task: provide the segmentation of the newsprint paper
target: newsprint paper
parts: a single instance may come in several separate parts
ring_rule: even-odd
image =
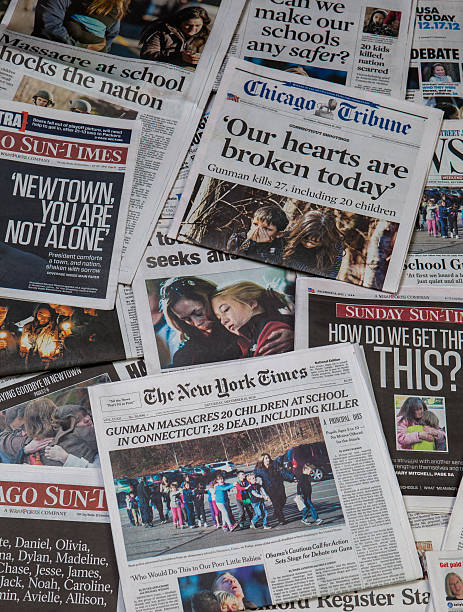
[[[463,487],[460,485],[450,518],[442,549],[452,551],[459,550],[459,551],[463,550]]]
[[[328,280],[298,278],[296,302],[296,348],[320,346],[342,342],[358,342],[364,349],[381,421],[394,467],[408,510],[428,512],[450,512],[456,495],[463,471],[461,448],[461,351],[462,333],[460,329],[463,306],[457,289],[449,290],[444,298],[438,288],[428,287],[425,296],[419,288],[405,288],[403,293],[392,296],[363,289],[342,287]]]
[[[139,124],[133,121],[85,116],[39,108],[9,101],[2,104],[0,110],[0,153],[3,193],[0,218],[0,250],[2,257],[0,284],[2,296],[14,298],[104,309],[114,308],[122,246],[139,136]]]
[[[0,468],[0,515],[2,522],[2,532],[0,538],[0,609],[12,612],[66,611],[75,612],[86,609],[98,612],[125,612],[121,595],[105,495],[99,471],[21,466],[8,466],[1,463]]]
[[[426,553],[426,557],[434,612],[447,612],[450,610],[461,611],[463,608],[463,556],[462,551],[449,551],[431,551]]]
[[[285,3],[272,0],[249,0],[247,4],[231,49],[232,54],[257,64],[356,88],[403,98],[407,79],[408,66],[402,59],[409,57],[413,31],[415,1],[397,0],[387,3],[387,8],[373,4],[368,0],[345,0],[341,2],[327,2],[323,0],[300,0]]]
[[[359,348],[351,344],[299,352],[226,366],[214,366],[149,377],[140,380],[89,388],[125,604],[130,612],[191,611],[201,598],[220,597],[230,580],[239,606],[258,606],[417,579],[422,576],[413,537],[379,423]],[[122,504],[118,504],[116,486],[122,476],[138,479],[137,494],[143,499],[148,481],[159,482],[163,473],[162,492],[169,495],[170,514],[151,528],[140,530],[130,524]],[[147,502],[141,502],[141,511],[148,522]],[[180,469],[189,468],[190,477],[184,477]],[[187,520],[182,520],[182,505]]]
[[[385,291],[395,291],[398,286],[424,183],[439,132],[442,112],[381,96],[318,81],[295,74],[289,75],[232,58],[227,66],[175,217],[168,236],[246,257]]]

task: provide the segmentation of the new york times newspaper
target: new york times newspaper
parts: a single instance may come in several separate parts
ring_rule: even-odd
[[[460,119],[463,105],[463,91],[461,62],[463,57],[463,44],[461,32],[463,25],[463,11],[461,3],[456,0],[444,0],[436,3],[431,0],[419,0],[416,7],[415,30],[412,46],[411,57],[407,87],[407,98],[424,104],[431,107],[440,108],[444,113],[444,119]]]
[[[121,285],[118,291],[115,308],[109,311],[92,308],[70,306],[61,304],[5,299],[0,299],[0,376],[54,370],[77,365],[86,365],[142,357],[143,351],[132,289]]]
[[[150,374],[172,369],[287,352],[294,349],[294,311],[295,273],[281,268],[265,265],[217,251],[204,249],[169,239],[159,224],[152,237],[152,246],[147,248],[134,281],[134,292],[146,366]],[[228,311],[229,299],[247,304],[247,311],[236,322]]]
[[[463,120],[443,120],[440,137],[435,150],[427,182],[420,205],[411,242],[403,280],[404,285],[438,285],[458,286],[463,283],[463,220],[462,216],[463,204]]]
[[[2,522],[2,534],[0,538],[0,604],[3,609],[19,612],[50,610],[76,611],[85,607],[95,610],[124,612],[105,496],[101,475],[97,470],[60,469],[51,467],[12,466],[1,463],[0,468],[0,515]]]
[[[301,279],[297,280],[296,314],[296,348],[310,347],[343,342],[359,342],[363,347],[380,416],[391,457],[407,508],[412,511],[433,512],[450,512],[461,480],[463,465],[460,442],[461,434],[460,404],[461,376],[461,340],[460,319],[463,313],[460,290],[448,288],[445,297],[437,288],[427,287],[424,295],[421,287],[403,287],[403,293],[391,296],[358,288],[342,288],[325,279]]]
[[[70,305],[107,309],[114,308],[122,245],[139,136],[137,122],[86,116],[83,121],[80,116],[36,107],[30,109],[20,103],[4,102],[0,112],[0,152],[3,192],[0,223],[0,247],[2,256],[1,289],[4,297],[57,302]]]
[[[412,534],[389,458],[358,347],[344,345],[234,363],[163,374],[136,381],[93,387],[90,392],[124,598],[127,610],[173,611],[199,609],[202,598],[226,598],[222,591],[232,591],[237,609],[257,607],[297,599],[418,579],[421,571]],[[117,484],[122,477],[136,478],[140,515],[145,530],[132,525],[117,493]]]
[[[324,0],[300,0],[283,4],[277,0],[249,0],[236,33],[231,54],[257,64],[378,93],[390,94],[401,99],[404,95],[408,68],[402,59],[409,56],[411,46],[415,3],[402,0],[377,5],[367,0],[345,0],[341,2],[328,2]]]
[[[10,2],[3,18],[3,27],[0,31],[0,59],[8,64],[10,72],[24,66],[38,77],[60,77],[65,88],[83,87],[87,95],[94,98],[104,96],[116,105],[130,103],[144,116],[146,136],[141,142],[146,174],[140,169],[129,221],[130,229],[121,270],[121,281],[130,283],[165,201],[169,195],[185,155],[184,143],[191,141],[243,7],[244,0],[210,0],[187,6],[178,1],[138,3],[130,0],[108,3],[49,0],[32,1],[21,0]]]
[[[439,132],[442,112],[395,100],[392,108],[390,98],[313,80],[294,74],[289,75],[233,58],[228,64],[169,235],[207,247],[298,270],[387,291],[397,290],[426,175]]]

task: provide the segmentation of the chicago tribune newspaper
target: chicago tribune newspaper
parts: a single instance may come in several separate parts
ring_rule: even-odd
[[[0,113],[0,157],[4,190],[0,223],[0,247],[2,255],[2,269],[0,277],[2,296],[37,301],[54,301],[68,305],[107,309],[114,308],[122,245],[139,135],[138,122],[118,119],[82,116],[36,107],[32,108],[10,101],[3,103]]]
[[[115,308],[109,311],[92,308],[81,308],[65,305],[5,299],[0,299],[0,376],[30,372],[61,369],[75,365],[86,365],[142,357],[143,352],[135,307],[134,298],[131,287],[120,285],[118,291]]]
[[[136,110],[143,116],[146,138],[142,139],[139,156],[144,155],[144,172],[140,166],[131,208],[130,223],[121,270],[121,281],[130,284],[163,205],[170,192],[185,155],[184,142],[191,141],[242,10],[245,0],[206,0],[199,6],[179,6],[178,2],[131,3],[129,14],[125,2],[116,3],[110,15],[94,15],[88,3],[53,0],[13,0],[3,11],[3,25],[0,29],[0,61],[7,64],[6,78],[19,69],[24,69],[37,78],[57,77],[66,89],[83,88],[83,93],[92,98],[104,99]]]
[[[0,468],[0,515],[2,522],[2,533],[0,537],[0,606],[13,612],[32,612],[46,610],[75,612],[82,609],[124,611],[104,490],[101,474],[95,470],[61,469],[52,467],[12,466],[1,463]]]
[[[169,231],[171,237],[258,260],[386,291],[395,291],[398,286],[424,183],[439,132],[442,112],[405,102],[395,101],[392,109],[390,98],[309,79],[295,74],[285,76],[279,71],[257,66],[241,60],[231,59],[226,69],[174,220]],[[310,240],[318,235],[316,249]]]
[[[428,287],[424,296],[421,288],[403,287],[403,293],[391,296],[359,288],[345,288],[323,279],[297,279],[296,314],[296,348],[310,347],[345,342],[358,342],[363,346],[380,417],[391,457],[408,510],[428,512],[450,512],[460,483],[463,468],[460,439],[461,339],[460,323],[463,312],[461,297],[456,289],[447,289],[445,298],[437,288]]]
[[[461,550],[457,551],[444,550],[442,551],[431,551],[426,553],[426,557],[433,605],[435,612],[445,612],[449,610],[460,611],[463,607],[463,555]]]
[[[399,98],[404,97],[408,67],[402,60],[410,54],[413,29],[415,2],[401,0],[380,5],[364,0],[346,0],[342,2],[327,2],[323,0],[299,0],[295,2],[283,3],[273,0],[249,0],[247,4],[230,50],[231,55],[261,65],[378,93],[389,94]]]
[[[291,351],[294,347],[294,312],[295,272],[262,264],[217,251],[204,249],[170,239],[159,225],[152,238],[152,246],[147,248],[134,281],[134,291],[140,325],[144,356],[148,372],[152,374],[178,367],[186,367]],[[226,315],[230,298],[249,305],[247,316],[240,319],[240,328],[233,325],[232,317]]]
[[[462,217],[463,195],[463,152],[461,148],[463,133],[463,120],[444,120],[418,213],[407,260],[403,284],[460,286],[463,282],[463,221]]]
[[[231,582],[236,605],[251,608],[297,599],[414,580],[422,575],[410,527],[382,433],[360,348],[353,345],[341,345],[263,358],[258,361],[180,371],[117,384],[102,385],[89,388],[125,604],[129,611],[190,611],[206,598],[221,598]],[[138,479],[137,491],[142,519],[150,528],[139,530],[130,523],[116,487],[122,477]],[[148,488],[153,482],[157,490],[159,520],[148,507]],[[168,495],[170,510],[161,503]]]

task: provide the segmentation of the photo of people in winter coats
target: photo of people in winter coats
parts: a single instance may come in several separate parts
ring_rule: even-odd
[[[411,396],[396,395],[394,398],[396,418],[396,444],[397,450],[429,452],[448,452],[445,397]]]
[[[200,176],[190,203],[194,207],[180,227],[179,238],[207,247],[272,264],[311,274],[361,285],[379,290],[383,287],[398,230],[399,224],[308,202],[223,180]]]
[[[373,7],[366,7],[363,31],[366,34],[372,34],[377,36],[398,37],[400,28],[401,16],[401,12],[399,11]]]
[[[85,381],[23,403],[8,408],[0,413],[0,463],[74,467],[86,468],[91,467],[100,467],[98,452],[87,387],[111,381],[107,374],[102,374]]]
[[[292,422],[161,445],[110,452],[110,457],[127,557],[132,560],[247,542],[343,524],[344,518],[319,418],[315,417]]]
[[[239,567],[224,571],[214,571],[178,578],[179,589],[182,600],[183,612],[227,612],[245,610],[254,610],[259,609],[263,606],[271,605],[271,598],[264,565],[255,565],[251,566]],[[207,563],[203,564],[207,567]]]
[[[61,369],[74,365],[99,363],[125,359],[125,352],[116,310],[105,311],[92,308],[81,308],[55,304],[39,303],[2,299],[0,303],[0,375],[4,376],[11,373],[32,372]]]
[[[15,101],[58,110],[66,110],[74,113],[87,114],[109,117],[129,119],[137,119],[137,112],[109,102],[104,100],[77,93],[69,89],[44,81],[26,76],[24,76],[19,83],[16,93],[13,99]]]
[[[199,61],[219,8],[221,0],[75,0],[18,0],[8,26],[13,31],[72,46],[129,58],[140,58],[175,65],[194,71]]]
[[[146,285],[159,360],[161,368],[183,367],[250,357],[277,354],[294,350],[294,305],[295,275],[289,271],[268,267],[197,276],[183,276],[145,281]]]
[[[409,250],[411,254],[418,253],[441,254],[462,253],[463,245],[460,241],[463,237],[463,218],[462,214],[463,200],[463,189],[450,187],[427,187],[424,191],[415,224],[415,228]]]

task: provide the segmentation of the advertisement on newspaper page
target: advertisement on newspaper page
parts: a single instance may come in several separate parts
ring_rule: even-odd
[[[463,609],[463,556],[462,551],[452,551],[432,551],[426,553],[430,586],[432,598],[433,608],[435,612],[447,612],[451,610],[459,611]]]
[[[0,250],[2,254],[1,288],[2,296],[37,301],[54,301],[68,305],[107,309],[114,308],[123,237],[127,215],[127,205],[131,190],[136,150],[139,138],[139,124],[133,121],[87,117],[83,120],[77,115],[35,107],[30,109],[19,103],[5,102],[0,110],[0,157],[4,190],[0,220]]]
[[[408,510],[428,512],[450,512],[456,495],[463,471],[461,447],[460,389],[462,384],[461,367],[463,304],[457,296],[458,290],[450,291],[444,298],[438,288],[428,287],[425,296],[419,294],[420,288],[407,288],[407,294],[388,296],[363,289],[342,289],[325,279],[302,279],[297,280],[296,314],[296,348],[310,347],[343,342],[358,342],[363,347],[377,404],[389,451]]]
[[[0,539],[0,606],[12,612],[37,612],[41,610],[76,612],[85,608],[100,611],[124,612],[105,496],[102,479],[98,471],[21,466],[6,466],[2,463],[0,467],[0,516],[2,520],[2,535]]]
[[[163,374],[136,381],[95,386],[90,393],[125,603],[128,611],[190,611],[224,596],[223,591],[232,591],[237,609],[254,608],[283,602],[422,578],[421,569],[407,516],[388,455],[359,346],[341,345],[242,362]],[[150,528],[138,531],[131,523],[116,488],[122,477],[136,479],[141,522]],[[148,503],[154,497],[157,512]]]
[[[150,374],[171,369],[287,352],[294,350],[294,312],[295,272],[258,263],[214,250],[207,250],[170,239],[160,228],[152,236],[152,246],[146,250],[133,284],[146,366]],[[236,304],[243,306],[237,314]]]
[[[226,69],[172,226],[168,236],[257,260],[385,291],[395,291],[398,286],[423,187],[439,133],[442,112],[398,100],[391,109],[390,98],[330,84],[325,84],[293,74],[288,78],[279,71],[257,66],[241,60],[231,59]]]
[[[434,154],[429,175],[420,206],[406,264],[406,271],[402,280],[404,285],[439,285],[458,286],[463,283],[463,221],[462,217],[463,195],[463,121],[443,121],[439,140]]]
[[[60,369],[76,365],[93,364],[142,357],[143,352],[132,290],[130,287],[121,285],[118,292],[115,309],[109,311],[92,308],[80,308],[65,305],[22,301],[18,300],[0,299],[0,376],[30,372],[36,372]]]
[[[260,65],[377,93],[388,94],[398,98],[404,98],[408,67],[402,60],[410,54],[413,29],[415,2],[400,0],[378,5],[366,0],[345,0],[341,2],[327,2],[323,0],[298,0],[294,2],[280,2],[273,0],[249,0],[239,26],[232,55]]]
[[[55,372],[51,372],[13,381],[0,389],[0,453],[1,463],[29,465],[39,465],[67,467],[100,468],[100,463],[88,393],[88,387],[112,381],[127,380],[144,376],[143,360],[80,368],[72,368]]]
[[[407,99],[423,103],[430,107],[439,108],[444,112],[444,119],[462,119],[463,95],[462,72],[463,48],[462,30],[463,26],[463,6],[458,0],[445,0],[437,2],[430,0],[419,0],[416,7],[415,30],[412,46],[411,57],[407,87]]]
[[[115,105],[129,103],[144,116],[144,128],[139,157],[144,156],[145,176],[140,165],[130,213],[128,232],[120,274],[122,283],[131,282],[157,219],[171,190],[184,157],[184,141],[191,141],[244,5],[244,0],[209,0],[198,5],[185,6],[181,3],[156,0],[149,5],[123,1],[110,6],[110,12],[98,4],[51,0],[13,0],[4,11],[3,26],[8,27],[0,30],[0,61],[8,65],[2,77],[11,80],[11,73],[23,69],[32,72],[32,77],[58,77],[65,88],[83,87],[77,99],[83,94],[95,98],[104,97]],[[93,112],[84,108],[96,107],[90,98],[79,103],[82,112]]]

